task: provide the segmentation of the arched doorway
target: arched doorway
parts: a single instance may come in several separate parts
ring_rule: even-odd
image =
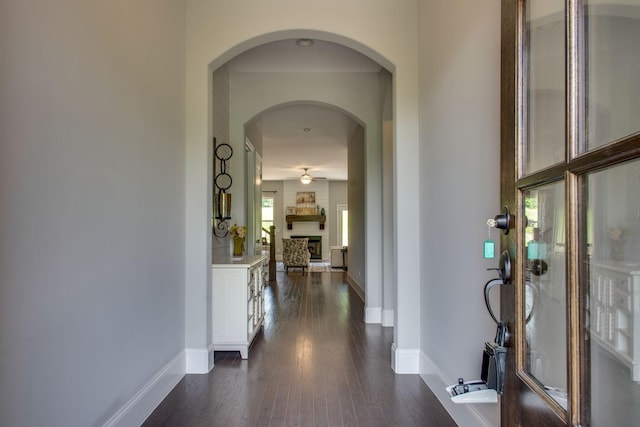
[[[383,247],[385,251],[384,262],[393,264],[393,260],[400,259],[409,266],[403,270],[398,268],[393,275],[393,283],[389,284],[391,292],[384,291],[385,296],[397,296],[396,283],[406,283],[408,288],[412,288],[419,283],[419,270],[417,242],[412,234],[401,252],[407,251],[407,254],[398,254],[396,242],[397,231],[407,228],[407,224],[413,224],[413,230],[417,229],[417,206],[403,210],[398,207],[408,201],[410,205],[417,205],[416,197],[407,197],[403,194],[399,200],[393,194],[398,186],[397,177],[410,174],[411,166],[398,174],[394,173],[384,177],[382,170],[382,146],[381,137],[378,137],[379,145],[375,151],[369,147],[365,153],[367,168],[366,180],[368,185],[366,190],[367,200],[366,214],[367,246],[368,250],[363,272],[354,271],[354,274],[366,275],[367,301],[366,320],[374,322],[382,322],[383,312],[390,314],[385,318],[397,327],[407,318],[410,334],[396,339],[393,348],[394,353],[410,346],[411,351],[405,352],[400,361],[393,357],[393,365],[407,365],[399,368],[400,372],[416,372],[419,337],[413,320],[419,311],[419,307],[415,298],[417,291],[408,289],[403,294],[403,314],[401,323],[395,309],[395,301],[392,307],[383,307],[383,285],[382,281]],[[207,65],[211,71],[216,70],[237,53],[265,42],[294,37],[324,36],[325,40],[331,41],[342,40],[346,47],[350,45],[371,54],[372,58],[378,59],[393,69],[391,63],[373,50],[350,39],[327,33],[294,30],[272,33],[241,42],[217,56],[218,57]],[[373,129],[381,135],[383,127],[394,130],[385,134],[389,139],[389,143],[393,148],[397,135],[393,114],[396,109],[394,92],[396,84],[389,73],[388,80],[388,92],[384,98],[386,103],[380,110],[390,114],[384,119],[385,127],[381,122]],[[383,182],[392,183],[391,192],[385,200],[395,200],[386,205],[392,207],[391,212],[395,213],[401,211],[406,220],[398,228],[396,218],[383,218]],[[207,284],[197,283],[197,277],[190,283],[189,276],[190,266],[187,266],[187,299],[190,299],[190,287],[200,289]],[[241,126],[229,126],[229,140],[241,140]],[[417,194],[412,189],[416,184],[414,179],[410,179],[402,186],[411,194]],[[187,313],[187,329],[197,321],[195,316]],[[214,137],[212,119],[209,124],[209,142]],[[257,103],[253,105],[257,111],[269,107]],[[407,142],[408,146],[417,143],[417,139],[409,138]],[[410,280],[398,280],[398,275],[411,276]],[[197,270],[201,267],[193,265],[194,261],[187,255],[188,262]],[[396,164],[400,157],[394,152],[392,164]],[[212,106],[213,100],[209,95],[209,111],[213,112]],[[416,160],[415,156],[408,155],[408,164]],[[205,271],[206,282],[210,282],[210,272]],[[383,236],[391,236],[387,243],[383,245]],[[406,358],[407,354],[415,355],[409,363]],[[214,85],[210,76],[208,86],[210,90]],[[402,177],[399,181],[404,181],[407,177]],[[413,128],[406,124],[402,127]],[[191,210],[188,205],[188,217]],[[210,307],[204,307],[209,313]],[[198,340],[203,340],[201,335]],[[406,344],[401,343],[406,339]],[[410,77],[408,81],[414,81]],[[390,172],[386,168],[385,173]],[[188,252],[193,248],[187,248]]]

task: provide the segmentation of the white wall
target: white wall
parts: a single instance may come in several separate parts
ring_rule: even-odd
[[[2,2],[0,17],[0,48],[3,57],[0,86],[0,292],[0,426],[84,426],[104,424],[146,385],[157,391],[168,390],[184,373],[184,224],[185,220],[184,95],[184,4],[168,0],[113,1],[107,2],[71,0],[45,1],[19,0]],[[121,414],[128,425],[138,425],[147,414]],[[163,396],[156,396],[146,405],[152,409]]]
[[[483,243],[487,236],[486,220],[502,210],[499,204],[500,74],[500,2],[496,0],[480,2],[456,0],[444,2],[421,1],[420,74],[422,78],[420,88],[420,190],[421,222],[420,241],[423,248],[421,255],[421,349],[422,357],[421,372],[441,399],[445,382],[453,383],[460,377],[477,380],[480,376],[481,356],[485,341],[494,341],[495,327],[484,306],[483,285],[496,274],[485,270],[497,266],[497,260],[484,260],[482,251]],[[485,404],[475,407],[490,425],[499,425],[498,404]],[[494,230],[492,236],[499,245],[499,234]],[[450,409],[460,413],[462,404]]]

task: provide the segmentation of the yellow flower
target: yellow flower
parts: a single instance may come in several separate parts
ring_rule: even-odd
[[[614,241],[616,241],[621,240],[624,236],[625,232],[627,231],[624,227],[618,226],[619,227],[615,227],[609,228],[609,238]]]
[[[235,223],[230,229],[230,233],[233,238],[236,239],[236,238],[243,239],[246,237],[247,233],[247,227],[245,226],[239,226]]]

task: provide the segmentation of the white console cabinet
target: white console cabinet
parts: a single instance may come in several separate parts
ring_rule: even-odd
[[[212,264],[212,317],[213,347],[214,351],[239,351],[243,359],[247,359],[249,346],[262,325],[264,320],[264,282],[263,275],[264,255],[246,256],[238,260],[228,258]]]
[[[630,367],[633,381],[640,381],[640,271],[635,268],[619,263],[601,263],[593,262],[591,271],[590,288],[590,314],[591,332],[596,341],[609,351],[619,360]]]

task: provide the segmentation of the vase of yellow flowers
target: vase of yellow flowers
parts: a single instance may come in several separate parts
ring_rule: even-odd
[[[233,257],[242,257],[244,252],[244,244],[247,234],[247,230],[246,226],[237,226],[235,223],[230,229],[230,234],[233,240]]]
[[[619,226],[617,227],[609,228],[609,236],[610,244],[609,248],[610,254],[610,259],[617,261],[623,261],[625,257],[625,247],[627,230],[623,227]]]

